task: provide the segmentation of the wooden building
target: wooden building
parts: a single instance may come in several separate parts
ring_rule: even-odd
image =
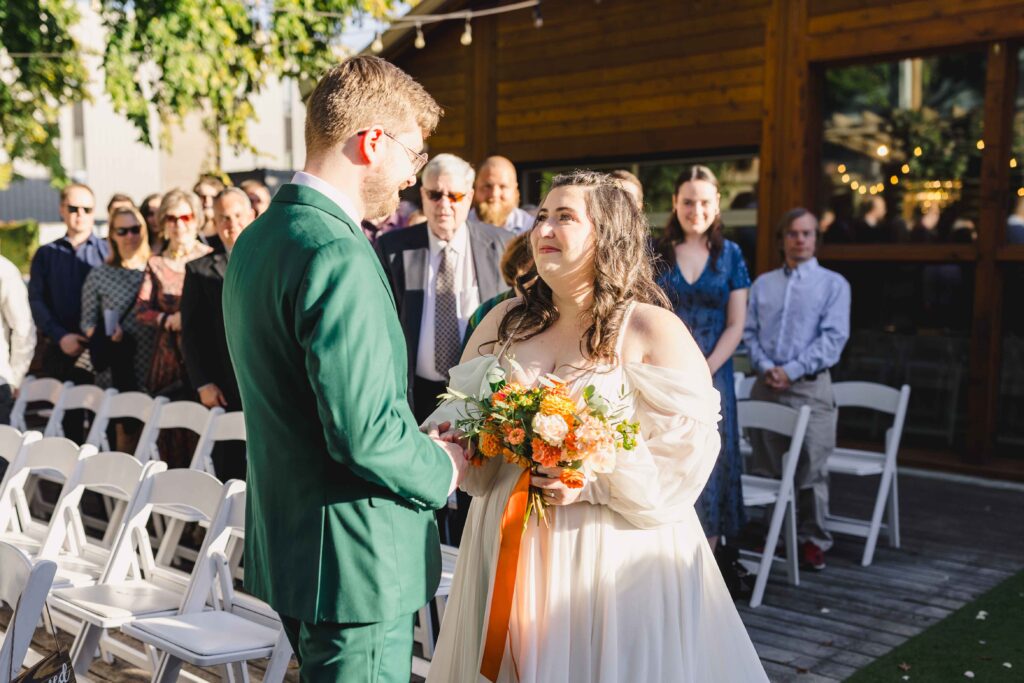
[[[446,115],[429,145],[432,153],[451,152],[477,163],[489,154],[503,154],[517,163],[526,201],[537,201],[537,185],[548,171],[569,167],[631,167],[647,179],[661,177],[683,162],[732,160],[727,172],[751,178],[746,193],[738,184],[730,208],[750,216],[751,231],[746,249],[752,271],[763,272],[781,261],[774,226],[786,209],[804,205],[836,221],[818,252],[821,261],[847,275],[854,287],[854,332],[837,375],[913,386],[904,463],[1024,479],[1024,317],[1016,305],[1024,289],[1024,251],[1008,224],[1017,192],[1024,198],[1024,76],[1024,1],[1004,0],[546,0],[540,28],[530,9],[472,19],[472,45],[460,45],[461,21],[424,25],[426,47],[413,47],[414,30],[387,32],[383,55],[413,74],[445,107]],[[888,239],[838,239],[844,229],[853,237],[856,206],[877,197],[888,203]],[[424,0],[411,14],[488,9],[508,2]],[[853,416],[856,436],[873,428],[869,416]],[[667,198],[652,196],[652,213],[664,216]]]

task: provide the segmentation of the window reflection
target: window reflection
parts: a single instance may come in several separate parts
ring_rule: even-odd
[[[916,243],[947,242],[970,243],[976,239],[981,152],[984,148],[983,123],[985,52],[968,52],[890,62],[829,68],[825,71],[821,206],[825,243]]]

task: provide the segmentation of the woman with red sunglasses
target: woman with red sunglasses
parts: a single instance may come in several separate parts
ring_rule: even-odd
[[[197,194],[176,188],[164,196],[157,214],[167,244],[161,254],[149,258],[142,284],[138,294],[137,319],[143,324],[157,329],[157,342],[148,377],[149,392],[153,394],[166,396],[173,400],[194,399],[194,391],[188,384],[180,341],[181,322],[180,301],[184,283],[186,263],[212,252],[212,248],[198,241],[198,232],[203,213],[203,205]],[[162,457],[170,467],[188,466],[191,450],[183,438],[180,443],[161,436],[158,446]]]

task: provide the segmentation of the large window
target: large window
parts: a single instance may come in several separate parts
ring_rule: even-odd
[[[984,148],[983,120],[986,52],[952,52],[932,57],[828,68],[824,74],[822,151],[820,208],[826,243],[922,243],[939,242],[972,243],[976,238],[981,153]]]
[[[1002,360],[998,388],[998,406],[996,448],[998,453],[1019,457],[1024,456],[1024,316],[1021,311],[1020,301],[1024,291],[1024,262],[1004,265],[1003,277]],[[1006,229],[1006,244],[1011,245],[1024,244],[1024,48],[1017,53],[1018,83],[1016,93],[1016,108],[1012,128],[1011,144],[1009,202]]]
[[[740,245],[750,270],[754,268],[756,252],[757,185],[759,170],[759,158],[752,154],[655,161],[605,163],[590,163],[583,165],[588,169],[606,171],[621,169],[628,170],[638,177],[643,185],[645,207],[653,235],[659,236],[671,213],[675,181],[683,169],[694,164],[706,165],[714,172],[719,181],[722,197],[722,216],[725,236]],[[579,168],[579,164],[536,169],[525,172],[523,202],[529,204],[538,204],[549,186],[551,179],[559,173]]]

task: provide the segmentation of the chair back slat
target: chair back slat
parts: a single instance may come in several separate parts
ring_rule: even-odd
[[[159,403],[161,399],[155,399],[144,393],[138,392],[122,392],[110,398],[108,412],[109,419],[133,418],[146,423],[151,417],[155,406]]]
[[[86,489],[102,489],[105,495],[110,495],[129,501],[141,478],[144,465],[130,454],[113,451],[108,451],[91,456],[83,461],[77,482]]]
[[[227,413],[219,415],[214,424],[212,436],[212,441],[226,441],[230,440],[241,441],[246,441],[247,438],[243,412],[239,411]]]
[[[754,428],[767,430],[784,436],[793,437],[799,417],[798,411],[794,409],[777,403],[752,400],[737,401],[738,424],[740,429]]]
[[[211,410],[199,403],[191,401],[173,401],[162,406],[157,424],[159,429],[186,429],[198,434],[202,434],[209,424],[211,417]]]
[[[105,390],[100,387],[93,385],[78,385],[65,388],[62,398],[62,407],[66,410],[71,410],[82,409],[89,410],[95,413],[99,411],[104,399],[108,392],[117,390]]]
[[[40,402],[48,402],[56,404],[64,388],[64,384],[57,379],[49,378],[42,378],[36,379],[34,378],[30,381],[26,381],[23,385],[19,394],[20,399],[23,395],[25,403]]]
[[[150,505],[184,507],[203,516],[207,521],[212,519],[218,505],[223,484],[210,474],[196,470],[182,468],[170,470],[154,475],[147,501]]]
[[[865,408],[893,415],[897,412],[900,400],[901,391],[897,389],[881,384],[869,382],[850,381],[833,383],[833,391],[838,408],[850,407]]]
[[[9,622],[7,632],[0,647],[0,680],[5,680],[12,669],[17,673],[21,669],[56,571],[56,563],[44,560],[33,563],[23,551],[9,544],[0,542],[0,589],[0,601],[14,609]]]

